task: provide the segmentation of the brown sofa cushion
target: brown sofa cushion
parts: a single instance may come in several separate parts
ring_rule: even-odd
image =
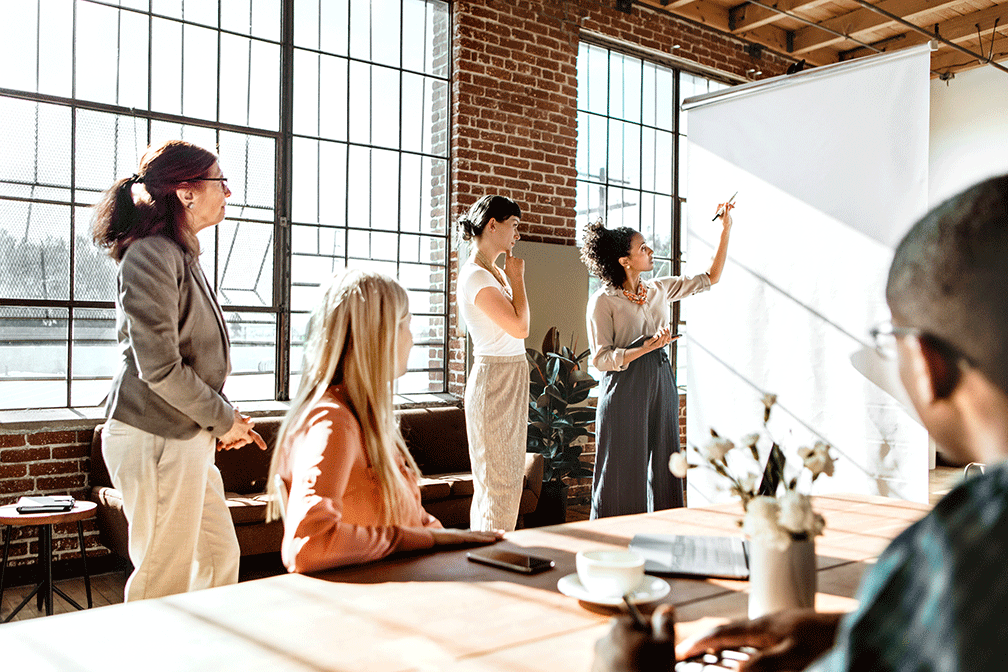
[[[263,493],[256,495],[242,495],[226,491],[227,505],[233,521],[237,525],[242,525],[258,523],[264,523],[268,501],[267,495]]]
[[[437,407],[431,408],[408,409],[400,412],[401,430],[406,444],[424,476],[461,473],[471,471],[466,430],[464,409],[456,407]]]
[[[269,449],[264,451],[252,442],[236,449],[216,452],[215,463],[221,473],[225,491],[242,495],[254,495],[266,491],[266,484],[273,448],[282,418],[255,418],[255,429],[265,440]]]

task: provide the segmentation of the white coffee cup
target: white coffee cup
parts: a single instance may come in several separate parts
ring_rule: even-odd
[[[593,594],[605,597],[620,597],[638,587],[644,581],[644,558],[638,553],[628,550],[592,550],[577,552],[576,557],[576,566],[578,577],[583,587]]]

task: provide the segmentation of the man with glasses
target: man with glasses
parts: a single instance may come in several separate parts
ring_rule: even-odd
[[[740,670],[836,670],[1008,670],[1008,582],[1004,577],[1008,546],[1008,397],[1008,175],[984,181],[933,209],[909,231],[896,250],[885,293],[893,321],[871,332],[880,352],[895,356],[903,385],[924,425],[945,454],[959,462],[987,463],[986,473],[966,480],[942,499],[930,513],[895,539],[865,576],[858,595],[859,607],[848,615],[785,610],[753,621],[730,623],[678,648],[680,658],[750,646],[756,651],[739,665]],[[618,621],[609,635],[598,643],[595,670],[670,670],[673,658],[670,613],[658,609],[654,622],[661,625],[652,633],[636,630],[626,621]]]

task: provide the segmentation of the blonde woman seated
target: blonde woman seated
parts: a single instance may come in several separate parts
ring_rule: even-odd
[[[334,276],[309,321],[300,388],[281,427],[271,465],[270,489],[279,473],[289,492],[281,557],[290,572],[313,572],[340,566],[373,561],[396,552],[420,550],[448,544],[491,543],[500,539],[502,533],[446,529],[422,508],[418,482],[420,471],[405,445],[393,410],[392,381],[405,372],[412,341],[407,292],[394,280],[380,274],[349,269]]]

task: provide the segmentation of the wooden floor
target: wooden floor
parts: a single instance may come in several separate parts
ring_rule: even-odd
[[[123,572],[115,572],[91,577],[93,603],[95,608],[123,602],[123,595],[125,576]],[[932,505],[963,479],[963,472],[962,468],[938,467],[930,473],[929,489]],[[5,589],[0,610],[0,620],[6,618],[21,601],[30,593],[34,586],[16,586]],[[81,605],[86,605],[86,595],[83,578],[57,581],[56,585]],[[12,620],[17,621],[44,616],[46,611],[36,609],[36,597],[31,600]],[[568,521],[588,519],[588,506],[577,506],[568,508]],[[57,595],[54,598],[54,615],[75,610]],[[245,579],[259,578],[270,572],[257,571],[249,574]]]

